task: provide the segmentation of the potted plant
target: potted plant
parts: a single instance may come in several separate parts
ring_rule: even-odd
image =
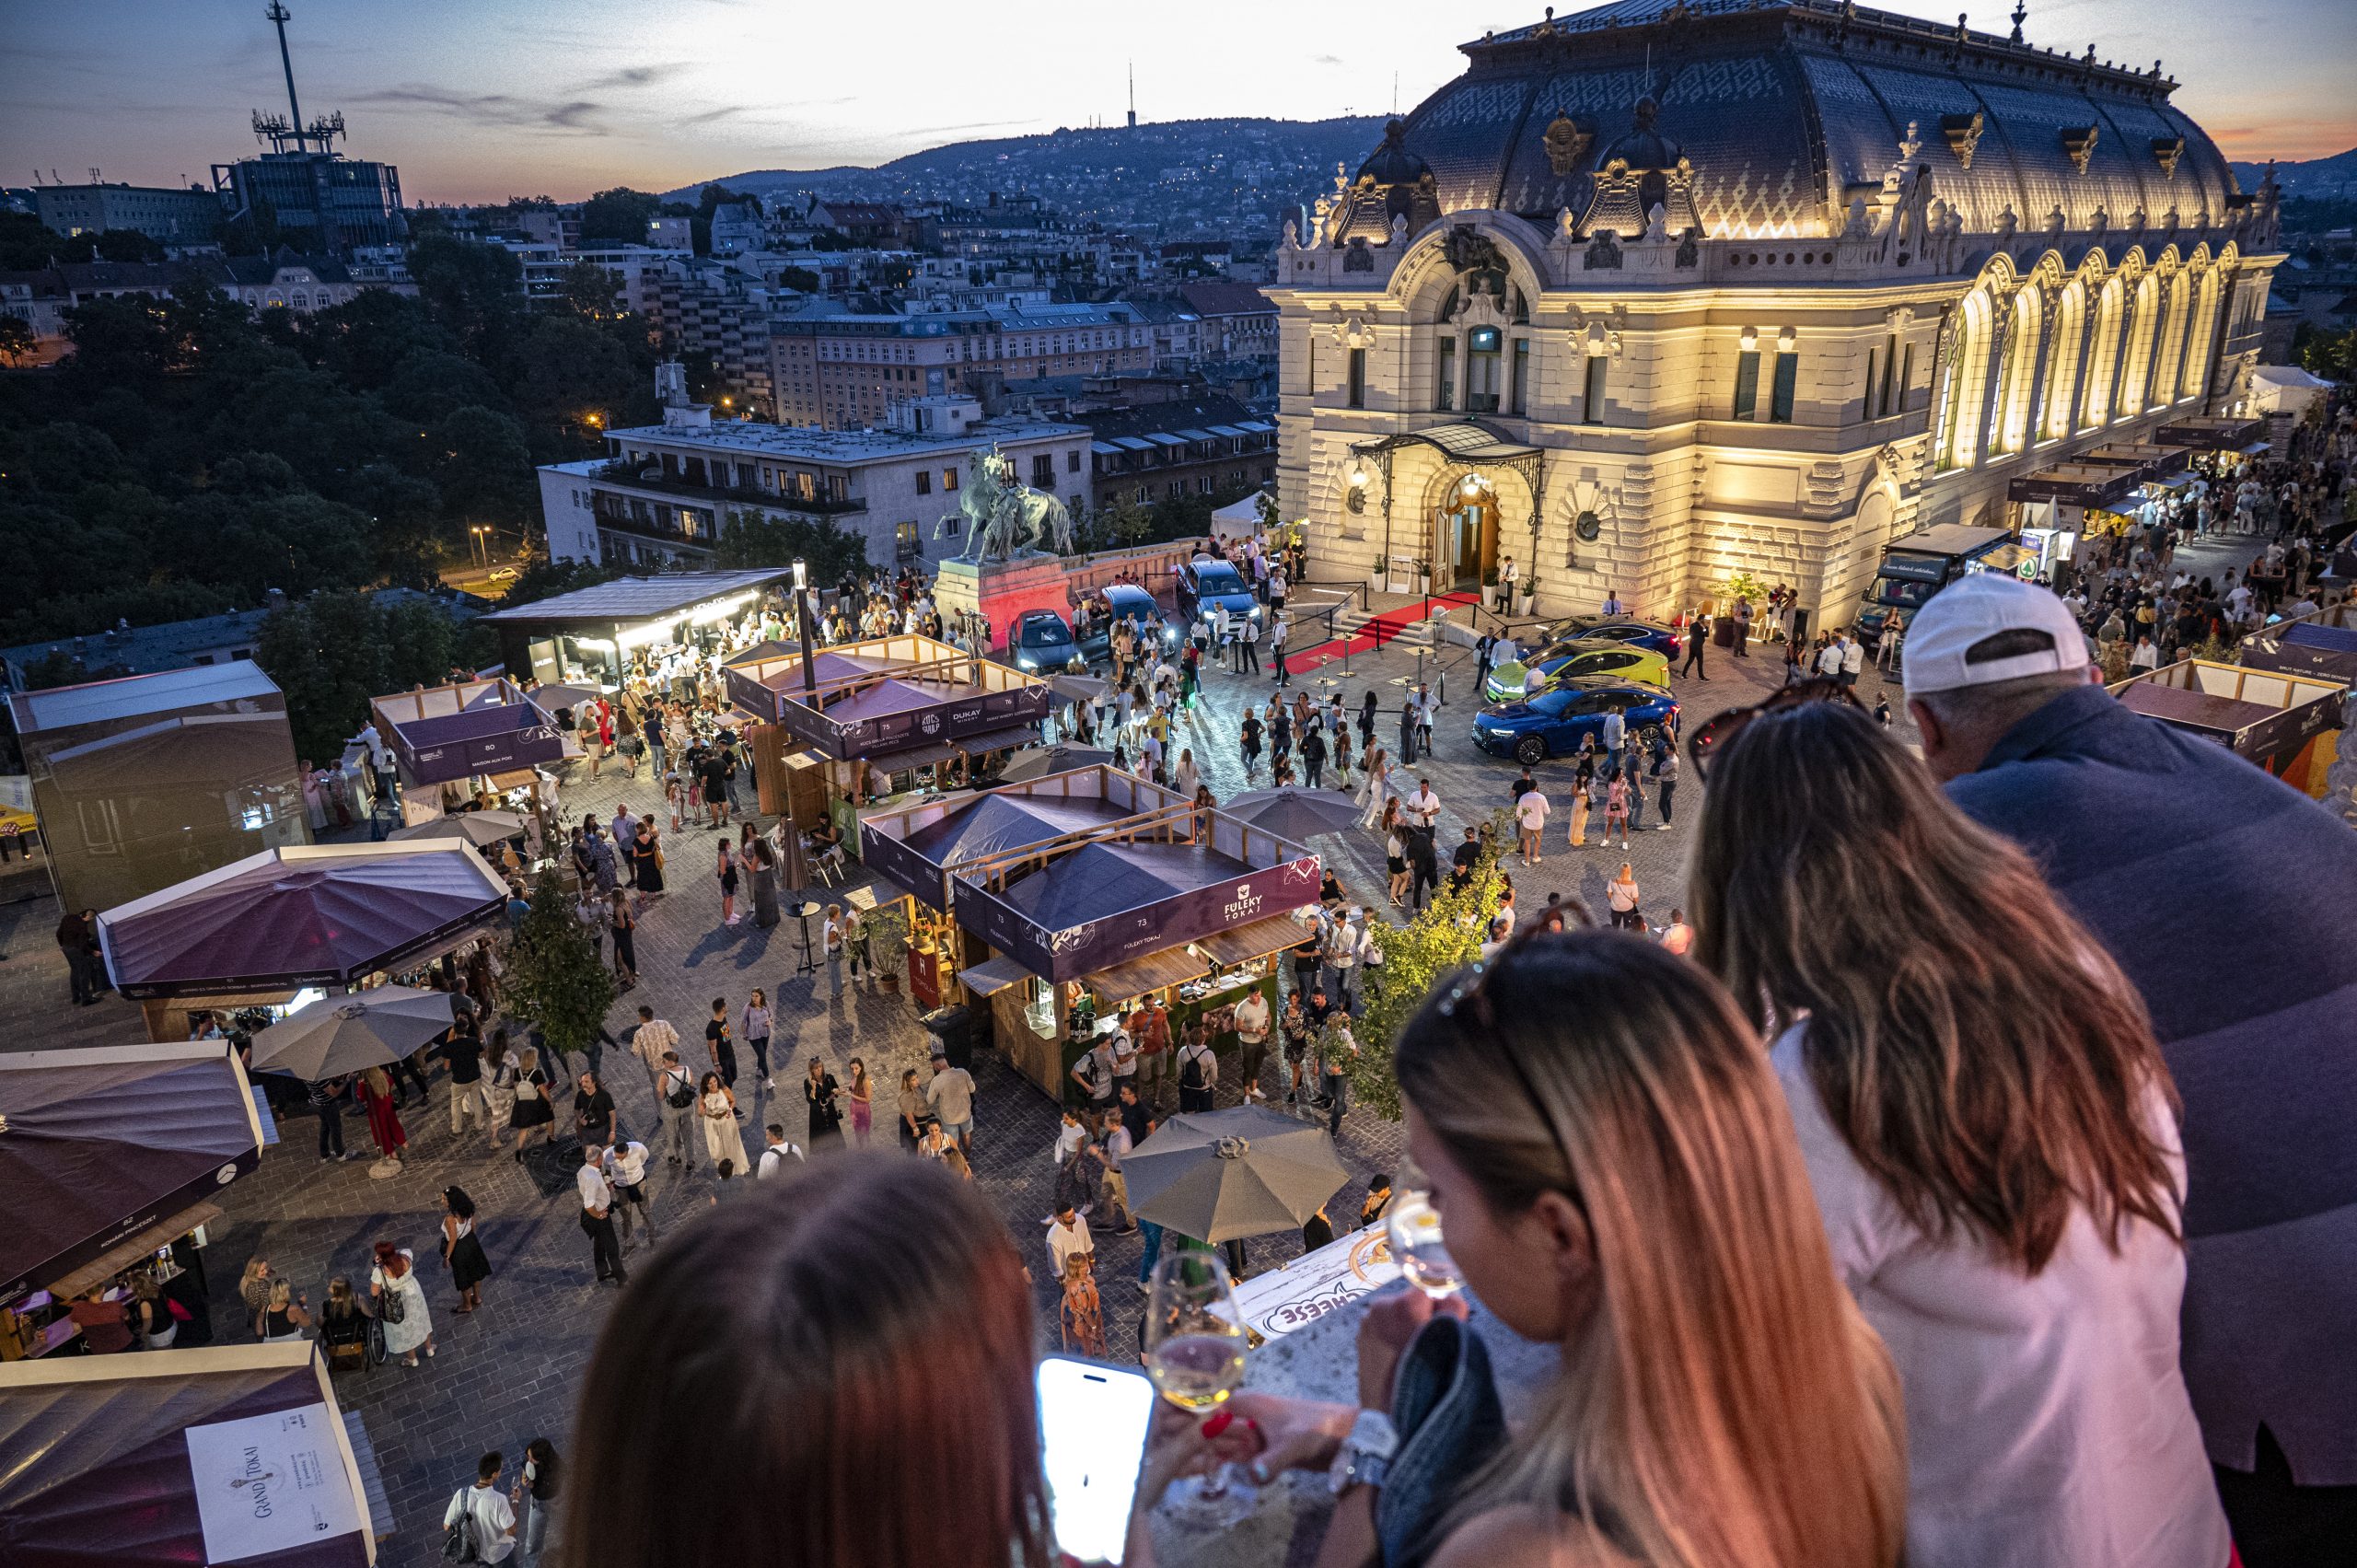
[[[909,931],[906,912],[896,905],[873,910],[864,917],[878,977],[887,991],[898,992],[901,978],[906,971],[909,946]]]

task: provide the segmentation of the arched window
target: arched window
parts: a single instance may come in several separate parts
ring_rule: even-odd
[[[2124,350],[2115,418],[2131,417],[2143,411],[2154,343],[2154,325],[2160,313],[2161,285],[2157,278],[2148,273],[2136,288]]]
[[[2175,360],[2180,345],[2180,327],[2185,312],[2187,293],[2180,276],[2158,280],[2149,367],[2142,388],[2142,406],[2148,410],[2172,402],[2177,376]]]
[[[2105,283],[2097,297],[2096,326],[2084,373],[2087,392],[2081,428],[2099,427],[2112,418],[2117,377],[2117,364],[2125,295],[2122,282],[2117,276]]]
[[[2189,328],[2189,346],[2183,364],[2179,397],[2203,394],[2209,383],[2219,313],[2220,274],[2214,267],[2204,273],[2196,291]]]
[[[2054,439],[2069,436],[2076,426],[2074,404],[2079,388],[2079,365],[2084,344],[2085,316],[2085,290],[2084,283],[2075,281],[2063,290],[2058,301],[2040,417],[2041,439]]]
[[[2198,281],[2190,272],[2180,272],[2174,283],[2170,327],[2162,371],[2156,377],[2155,404],[2174,402],[2185,395],[2186,360],[2195,336],[2194,314],[2199,299]]]
[[[1969,467],[1976,459],[1985,422],[1986,392],[1993,317],[1986,291],[1977,289],[1961,303],[1962,323],[1943,383],[1941,396],[1941,437],[1937,449],[1942,468]]]
[[[2043,321],[2042,298],[2035,285],[2025,284],[2016,294],[2003,352],[2003,366],[1996,390],[1996,403],[1991,424],[1996,451],[2016,453],[2028,445],[2032,405],[2037,389],[2037,369]]]

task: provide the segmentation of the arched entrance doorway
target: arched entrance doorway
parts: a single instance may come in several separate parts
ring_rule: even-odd
[[[1467,472],[1443,491],[1435,521],[1436,545],[1434,575],[1435,586],[1445,591],[1479,592],[1487,574],[1496,568],[1499,546],[1500,506],[1496,488],[1478,473]]]

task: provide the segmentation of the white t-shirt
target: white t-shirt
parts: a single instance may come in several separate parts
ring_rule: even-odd
[[[1535,788],[1523,794],[1516,801],[1515,810],[1518,825],[1523,831],[1533,833],[1542,831],[1549,814],[1549,803],[1543,794]]]
[[[806,1158],[801,1149],[788,1141],[769,1145],[758,1158],[755,1175],[757,1179],[774,1177],[784,1172],[787,1157],[799,1161]]]
[[[1069,1257],[1079,1254],[1094,1254],[1094,1240],[1087,1225],[1076,1216],[1070,1227],[1052,1219],[1048,1226],[1047,1243],[1052,1261],[1054,1277],[1060,1279],[1063,1276]]]
[[[2213,1568],[2228,1560],[2231,1541],[2179,1365],[2179,1314],[2187,1272],[2183,1249],[2146,1223],[2126,1225],[2116,1255],[2084,1212],[2074,1214],[2047,1266],[2029,1281],[1959,1234],[1938,1243],[1919,1231],[1855,1157],[1824,1110],[1801,1054],[1804,1026],[1794,1027],[1771,1049],[1838,1269],[1890,1353],[1904,1388],[1910,1477],[1906,1555],[1911,1568]],[[2147,1124],[2165,1144],[2180,1190],[2184,1170],[2176,1125],[2156,1088],[2147,1098]]]
[[[489,1487],[470,1485],[454,1496],[446,1510],[445,1530],[457,1523],[464,1511],[474,1516],[480,1561],[486,1562],[503,1562],[512,1554],[517,1543],[508,1532],[515,1527],[516,1517],[508,1497],[494,1485]]]

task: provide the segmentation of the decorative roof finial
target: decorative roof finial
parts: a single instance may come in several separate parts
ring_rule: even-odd
[[[2017,44],[2024,42],[2024,24],[2027,13],[2026,0],[2018,0],[2012,15],[2013,27],[2011,33],[2011,41]]]
[[[1658,106],[1654,98],[1649,94],[1640,98],[1634,108],[1635,125],[1641,130],[1651,130],[1654,126],[1657,114]]]

